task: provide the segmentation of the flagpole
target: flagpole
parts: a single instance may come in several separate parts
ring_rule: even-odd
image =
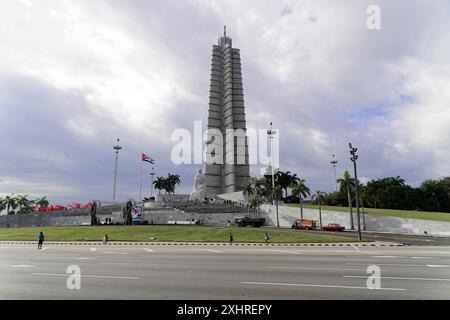
[[[141,152],[140,163],[140,202],[142,202],[142,172],[143,168],[142,161],[143,163],[142,158],[142,154]]]

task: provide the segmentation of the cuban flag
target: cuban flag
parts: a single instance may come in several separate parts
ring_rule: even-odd
[[[153,164],[155,163],[154,159],[153,159],[145,154],[143,153],[142,152],[141,160]]]

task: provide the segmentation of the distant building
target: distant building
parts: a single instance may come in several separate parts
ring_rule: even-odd
[[[215,129],[221,132],[223,137],[222,145],[217,139],[213,139],[208,135],[206,156],[213,157],[220,160],[205,165],[206,194],[210,196],[242,190],[249,181],[248,139],[245,135],[246,127],[244,99],[241,67],[240,50],[232,47],[232,39],[227,36],[225,26],[224,35],[219,38],[218,45],[213,45],[212,55],[208,121],[207,130]],[[238,130],[235,136],[227,138],[228,129]],[[239,133],[245,132],[243,136],[239,137]]]

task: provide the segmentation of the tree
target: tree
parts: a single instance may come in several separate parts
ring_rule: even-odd
[[[278,229],[280,227],[279,220],[278,199],[279,200],[282,196],[282,188],[280,185],[276,185],[274,189],[273,190],[273,198],[275,199],[276,209],[277,225]]]
[[[10,194],[12,195],[7,195],[4,199],[5,206],[7,211],[7,215],[9,215],[12,208],[13,210],[17,208],[17,198],[13,196],[15,194]]]
[[[159,190],[159,194],[161,194],[161,190],[165,189],[166,185],[165,184],[165,178],[163,177],[157,177],[157,179],[153,182],[155,189]]]
[[[253,197],[255,198],[251,198],[249,202],[249,207],[253,208],[251,209],[256,209],[256,211],[259,206],[259,202],[257,198],[258,197]]]
[[[251,182],[247,184],[244,187],[243,191],[243,195],[246,197],[248,205],[248,215],[250,215],[250,206],[251,208],[250,201],[250,195],[251,197],[254,193],[254,191],[252,183]]]
[[[294,197],[298,197],[299,198],[301,219],[303,220],[303,203],[302,199],[305,198],[310,195],[310,189],[305,185],[305,181],[304,179],[301,179],[294,181],[291,183],[292,193]]]
[[[6,209],[6,204],[5,199],[1,198],[0,199],[0,212],[1,212]]]
[[[324,196],[324,192],[323,194],[320,190],[317,190],[315,194],[312,197],[313,201],[314,199],[318,199],[317,200],[319,211],[319,223],[321,229],[322,227],[322,219],[321,204],[323,200]]]
[[[255,195],[257,205],[256,208],[256,215],[258,219],[259,217],[259,210],[260,202],[261,198],[265,195],[267,191],[266,186],[266,180],[265,178],[261,178],[259,179],[255,177],[251,177],[250,182],[251,186]]]
[[[45,195],[44,197],[38,198],[35,200],[35,204],[40,207],[47,207],[49,206],[49,202],[46,198]]]
[[[25,195],[19,195],[16,197],[16,201],[18,208],[19,206],[19,213],[22,213],[23,209],[29,207],[30,207],[29,201],[27,197],[29,196]]]
[[[277,176],[276,180],[278,185],[282,186],[281,187],[285,192],[285,196],[287,199],[287,191],[288,189],[291,185],[293,181],[297,181],[299,179],[296,174],[292,175],[291,176],[291,172],[289,171],[284,172],[278,171],[275,175]]]
[[[170,195],[171,191],[174,195],[176,185],[180,185],[180,175],[175,174],[175,175],[168,173],[168,177],[165,180],[165,189]]]
[[[350,217],[351,229],[354,229],[354,222],[352,208],[352,204],[351,189],[354,185],[354,178],[351,178],[350,174],[347,170],[346,172],[345,170],[343,178],[338,179],[337,182],[341,184],[340,185],[341,190],[346,190],[347,194],[349,210]]]
[[[363,230],[366,230],[365,215],[365,203],[367,196],[367,187],[363,186],[358,180],[358,186],[360,201],[361,206],[362,210],[363,224]]]

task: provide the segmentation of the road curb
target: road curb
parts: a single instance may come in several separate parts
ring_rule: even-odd
[[[46,241],[44,245],[69,245],[92,246],[160,246],[158,245],[167,246],[241,246],[288,247],[394,247],[403,246],[405,245],[400,243],[380,242],[350,243],[271,243],[267,244],[263,243],[235,243],[231,244],[227,243],[187,242],[138,242],[116,241],[111,241],[104,245],[101,241],[95,242],[67,241]],[[36,245],[37,241],[0,241],[0,245]]]

